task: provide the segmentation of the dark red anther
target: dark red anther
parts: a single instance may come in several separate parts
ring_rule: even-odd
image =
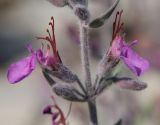
[[[49,33],[49,29],[47,29],[46,32],[48,33],[50,41],[52,39],[51,36],[50,31]]]
[[[121,10],[119,16],[117,28],[117,32],[119,32],[119,30],[121,23],[120,25],[121,21],[121,15],[122,17],[123,10]]]
[[[51,20],[54,20],[53,16],[51,16]]]

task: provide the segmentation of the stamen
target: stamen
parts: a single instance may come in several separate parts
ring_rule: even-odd
[[[46,37],[46,40],[50,42],[52,41],[48,38],[50,37]]]
[[[122,30],[122,28],[124,25],[123,21],[119,27],[119,29],[117,29],[117,33],[121,31],[119,30]]]
[[[55,54],[56,54],[56,50],[57,52],[56,47],[56,41],[55,43],[56,39],[55,41],[54,28],[54,19],[55,18],[51,17],[52,22],[49,22],[50,27],[51,25],[52,35],[52,39],[51,43],[54,53]]]
[[[113,27],[112,38],[112,42],[113,40],[115,36],[114,37],[115,27],[115,22],[113,22]]]
[[[114,22],[113,23],[113,34],[112,32],[113,39],[111,40],[113,40],[116,34],[117,29],[116,29],[118,14],[119,16],[119,10],[116,14],[116,17]]]
[[[121,25],[120,22],[121,22],[121,18],[123,11],[124,10],[121,10],[119,16],[119,18],[117,28],[117,34],[119,31],[119,29]]]
[[[49,31],[49,29],[47,29],[46,31],[48,34],[51,41],[51,38],[52,40],[51,35]]]
[[[51,98],[54,104],[52,105],[55,106],[56,104],[56,102],[54,96],[51,96]]]
[[[54,56],[55,57],[57,61],[62,63],[62,61],[60,57],[56,47],[56,43],[54,31],[54,19],[55,18],[51,17],[51,22],[49,22],[49,25],[51,29],[51,33],[49,29],[46,30],[47,34],[49,35],[45,37],[37,37],[37,39],[40,39],[45,40],[49,42],[52,48]],[[50,50],[50,48],[48,44],[47,45],[47,55],[50,53],[48,53]]]
[[[51,16],[51,20],[54,20],[53,16]]]
[[[116,36],[120,31],[122,28],[124,23],[122,22],[121,24],[121,18],[123,11],[122,9],[119,13],[119,10],[116,14],[115,21],[113,23],[113,27],[112,40],[113,41]]]

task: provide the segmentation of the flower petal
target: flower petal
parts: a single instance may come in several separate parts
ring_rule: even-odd
[[[55,58],[54,57],[49,55],[47,51],[47,54],[46,52],[44,56],[44,52],[43,54],[42,50],[39,49],[39,50],[36,51],[36,57],[38,61],[41,65],[50,67],[54,68],[54,65],[57,63]]]
[[[122,37],[120,36],[116,36],[112,43],[111,49],[111,53],[113,57],[118,58],[120,57],[122,47],[124,46],[124,42]]]
[[[149,62],[143,58],[141,57],[135,52],[130,48],[126,46],[126,48],[125,46],[122,50],[121,57],[125,64],[138,76],[139,76],[145,71],[149,68]]]
[[[38,61],[40,64],[44,64],[46,60],[46,59],[41,49],[38,49],[36,52],[36,56]]]
[[[51,110],[52,106],[48,105],[50,106],[45,107],[43,110],[43,114],[54,114],[52,112],[52,108]]]
[[[8,81],[13,84],[18,82],[20,81],[29,75],[35,68],[35,64],[36,58],[35,54],[31,54],[31,55],[25,58],[24,58],[21,60],[15,63],[10,65],[7,75]]]

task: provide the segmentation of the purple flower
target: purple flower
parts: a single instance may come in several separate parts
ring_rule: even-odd
[[[122,11],[120,13],[118,12],[116,16],[115,22],[113,24],[113,33],[111,45],[109,53],[111,57],[111,59],[122,59],[125,64],[127,65],[130,70],[138,76],[139,76],[145,71],[149,68],[149,62],[140,56],[130,48],[139,41],[136,40],[134,41],[129,44],[128,43],[127,45],[122,36],[118,34],[120,34],[120,31],[123,25],[123,23],[120,23]],[[119,18],[119,19],[116,18],[120,17]]]
[[[52,125],[66,125],[66,120],[62,111],[58,105],[57,105],[53,96],[52,95],[52,99],[54,103],[53,105],[49,105],[44,108],[43,110],[43,114],[47,115],[46,114],[53,116],[52,117]]]
[[[133,72],[138,76],[139,76],[145,71],[149,68],[149,62],[140,56],[135,52],[131,49],[131,47],[133,44],[130,46],[126,45],[122,48],[121,57],[121,58],[123,61],[132,71]],[[131,42],[134,43],[135,43],[135,41]]]
[[[135,52],[131,49],[132,46],[138,42],[139,41],[134,40],[136,41],[131,42],[131,44],[127,45],[121,36],[117,36],[113,42],[111,49],[111,54],[112,52],[113,57],[122,59],[125,64],[127,65],[130,70],[138,76],[139,76],[145,71],[148,69],[149,65],[148,61],[143,58],[140,56]]]
[[[50,68],[52,70],[56,70],[56,65],[60,63],[62,63],[57,50],[56,45],[54,33],[54,20],[52,16],[51,20],[53,21],[48,24],[51,26],[52,32],[52,36],[51,38],[51,34],[47,28],[48,36],[46,37],[40,37],[37,39],[42,39],[47,41],[51,44],[53,52],[53,55],[50,54],[50,46],[48,44],[46,52],[44,54],[43,51],[40,49],[39,49],[35,51],[32,50],[32,46],[30,45],[27,47],[29,52],[31,53],[30,55],[26,57],[15,63],[11,64],[8,70],[7,77],[9,82],[13,84],[18,82],[22,80],[26,77],[31,74],[34,69],[35,69],[36,61],[38,61],[40,65],[44,66],[42,67]]]

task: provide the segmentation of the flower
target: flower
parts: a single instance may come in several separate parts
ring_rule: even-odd
[[[52,117],[52,125],[66,125],[66,120],[62,111],[58,105],[57,105],[53,96],[52,95],[52,99],[54,103],[53,105],[49,105],[44,108],[43,110],[43,114],[46,115],[51,115]],[[54,109],[53,111],[51,110]]]
[[[54,33],[54,20],[52,16],[51,18],[52,23],[51,21],[49,24],[51,26],[52,32],[52,36],[48,29],[47,30],[48,36],[44,37],[38,37],[38,39],[42,39],[47,41],[49,42],[51,46],[53,51],[53,55],[50,54],[50,47],[47,43],[47,49],[45,53],[40,49],[33,51],[32,47],[31,45],[27,46],[28,50],[30,53],[30,55],[20,60],[15,63],[11,64],[8,70],[7,75],[8,81],[13,84],[18,82],[22,80],[32,73],[32,71],[35,69],[36,63],[37,60],[41,66],[48,68],[54,71],[55,70],[57,69],[56,65],[59,64],[63,63],[62,62],[59,55],[56,47],[56,43]]]
[[[120,14],[118,11],[115,19],[115,22],[113,24],[113,32],[111,45],[110,49],[109,54],[112,59],[119,59],[123,60],[123,62],[127,65],[130,70],[138,76],[139,76],[145,71],[149,68],[149,62],[145,59],[140,56],[130,48],[137,43],[139,42],[137,40],[133,41],[129,44],[128,45],[120,34],[120,30],[122,29],[123,23],[120,23],[122,12],[121,10]]]

